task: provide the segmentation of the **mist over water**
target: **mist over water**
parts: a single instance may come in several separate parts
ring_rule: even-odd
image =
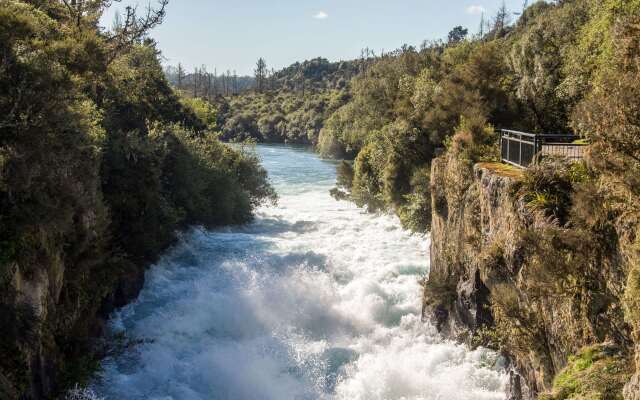
[[[93,385],[97,392],[108,399],[200,400],[223,399],[272,400],[340,399],[349,400],[402,399],[481,400],[505,399],[506,376],[495,368],[496,356],[485,350],[472,351],[441,338],[430,324],[420,321],[421,289],[417,280],[428,272],[428,238],[404,232],[395,217],[369,215],[348,202],[336,202],[328,193],[335,183],[335,164],[308,151],[291,147],[263,145],[256,147],[280,196],[278,206],[259,209],[255,223],[243,227],[210,231],[193,229],[148,272],[146,284],[138,300],[115,314],[111,322],[112,330],[143,342],[122,354],[104,361],[102,377]]]

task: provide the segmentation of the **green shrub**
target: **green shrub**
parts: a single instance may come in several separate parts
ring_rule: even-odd
[[[556,376],[553,382],[553,392],[539,396],[541,400],[575,400],[582,399],[605,400],[623,400],[622,389],[629,379],[633,370],[630,364],[630,360],[615,347],[607,344],[601,344],[582,349],[579,353],[569,358],[567,366]]]
[[[254,207],[276,196],[254,154],[234,150],[220,143],[214,135],[206,135],[216,117],[211,108],[197,101],[186,107],[166,81],[153,40],[135,40],[123,48],[115,48],[97,26],[98,11],[71,17],[62,2],[0,0],[0,245],[0,381],[0,387],[5,387],[5,377],[24,397],[32,383],[41,381],[40,370],[59,369],[57,377],[63,377],[76,360],[88,366],[95,362],[87,353],[90,336],[96,332],[97,315],[135,295],[134,289],[149,262],[176,238],[176,230],[190,224],[215,225],[250,221]],[[40,316],[21,302],[22,295],[13,286],[18,277],[26,282],[47,277],[52,284],[46,298],[47,310]],[[44,389],[46,398],[55,396],[60,384],[74,384],[71,379],[32,388],[35,394]],[[35,355],[43,356],[46,368],[28,369]],[[128,298],[116,298],[119,284],[129,284]],[[94,8],[99,2],[83,2]]]
[[[529,209],[555,221],[562,226],[568,223],[572,205],[572,197],[575,191],[575,187],[588,179],[588,174],[583,162],[572,163],[562,158],[554,158],[550,157],[545,159],[540,163],[527,169],[522,177],[514,187],[516,197],[525,203]]]
[[[183,105],[194,112],[198,119],[204,122],[208,131],[212,132],[218,130],[218,111],[214,103],[212,103],[200,98],[184,97],[184,96],[179,99]]]
[[[411,182],[411,192],[405,196],[405,204],[399,208],[399,213],[400,220],[404,228],[416,232],[427,232],[431,226],[431,218],[432,214],[431,209],[430,167],[422,167],[414,172]]]
[[[422,281],[423,293],[423,299],[424,305],[433,307],[440,305],[450,306],[456,301],[457,297],[456,282],[449,277],[442,277],[431,275]]]
[[[382,155],[374,145],[369,145],[360,152],[354,163],[354,175],[352,187],[352,198],[359,207],[365,206],[372,212],[382,210],[385,206],[382,196],[379,178],[380,174],[378,169]]]

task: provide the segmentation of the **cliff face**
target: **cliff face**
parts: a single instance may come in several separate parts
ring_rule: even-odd
[[[63,387],[83,380],[90,375],[98,354],[93,342],[102,333],[108,313],[115,308],[122,306],[136,297],[143,286],[145,267],[122,261],[120,265],[102,249],[103,243],[98,226],[102,221],[96,218],[79,218],[83,221],[78,228],[85,236],[85,240],[78,240],[72,248],[78,252],[64,252],[58,247],[52,247],[51,252],[41,257],[36,268],[15,262],[6,267],[11,272],[10,292],[14,294],[16,306],[4,316],[13,325],[9,338],[2,338],[15,346],[7,349],[7,358],[12,357],[13,368],[8,370],[9,376],[0,376],[0,398],[5,399],[29,398],[33,399],[50,398],[58,394]]]
[[[431,184],[433,211],[431,261],[431,273],[425,286],[424,307],[425,316],[430,316],[445,335],[477,345],[486,345],[501,350],[513,361],[512,398],[534,399],[541,393],[553,393],[555,378],[585,346],[605,345],[616,365],[628,365],[633,342],[630,329],[626,322],[622,305],[629,266],[624,250],[625,238],[616,235],[604,237],[562,223],[534,210],[517,193],[520,188],[521,172],[495,164],[473,164],[448,154],[435,159],[432,165]],[[614,379],[628,381],[631,373],[625,366]]]

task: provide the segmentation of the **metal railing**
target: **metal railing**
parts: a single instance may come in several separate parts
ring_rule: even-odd
[[[546,156],[560,156],[565,157],[573,161],[581,160],[584,155],[584,150],[587,144],[575,142],[580,138],[574,135],[563,135],[535,134],[511,130],[502,129],[500,132],[500,140],[501,158],[503,162],[524,168],[537,163]]]

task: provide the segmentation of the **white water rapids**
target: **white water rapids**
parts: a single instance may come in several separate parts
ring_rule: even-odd
[[[144,342],[104,362],[101,377],[92,385],[96,392],[108,400],[134,399],[165,400],[304,400],[311,399],[370,400],[385,399],[496,400],[505,398],[506,375],[496,367],[496,354],[480,349],[475,351],[441,338],[429,323],[421,321],[421,290],[418,280],[428,271],[428,238],[404,232],[395,217],[366,214],[349,202],[338,202],[328,195],[335,182],[335,163],[321,160],[310,151],[289,147],[260,145],[256,148],[280,197],[278,206],[259,209],[254,223],[244,227],[210,231],[192,230],[147,273],[146,284],[138,300],[113,315],[111,329]]]

